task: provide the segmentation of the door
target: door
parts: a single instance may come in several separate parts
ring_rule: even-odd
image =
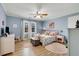
[[[37,29],[36,26],[36,22],[31,22],[31,26],[30,24],[31,28],[31,33],[30,37],[33,37],[36,33],[37,32],[36,29]]]
[[[23,39],[29,38],[33,37],[36,33],[37,32],[36,27],[36,22],[24,21],[23,22]]]
[[[29,22],[27,21],[23,21],[23,39],[30,37],[29,36]]]

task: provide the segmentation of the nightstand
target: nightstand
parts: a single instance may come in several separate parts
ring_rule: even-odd
[[[57,42],[64,44],[64,36],[58,35],[57,36]]]

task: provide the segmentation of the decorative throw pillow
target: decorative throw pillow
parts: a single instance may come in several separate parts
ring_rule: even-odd
[[[49,35],[49,31],[47,31],[43,34],[48,35]]]

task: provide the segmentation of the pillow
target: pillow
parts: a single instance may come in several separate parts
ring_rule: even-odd
[[[54,33],[56,32],[50,32],[49,34],[50,36],[54,36]]]
[[[58,35],[60,33],[56,32],[50,32],[49,35],[54,36]]]
[[[48,35],[49,35],[49,31],[47,31],[43,34]]]
[[[55,31],[54,36],[59,35],[59,34],[60,33],[56,32]]]

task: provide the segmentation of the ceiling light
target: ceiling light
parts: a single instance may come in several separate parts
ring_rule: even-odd
[[[42,16],[38,15],[34,18],[39,19],[41,19],[41,17]]]

